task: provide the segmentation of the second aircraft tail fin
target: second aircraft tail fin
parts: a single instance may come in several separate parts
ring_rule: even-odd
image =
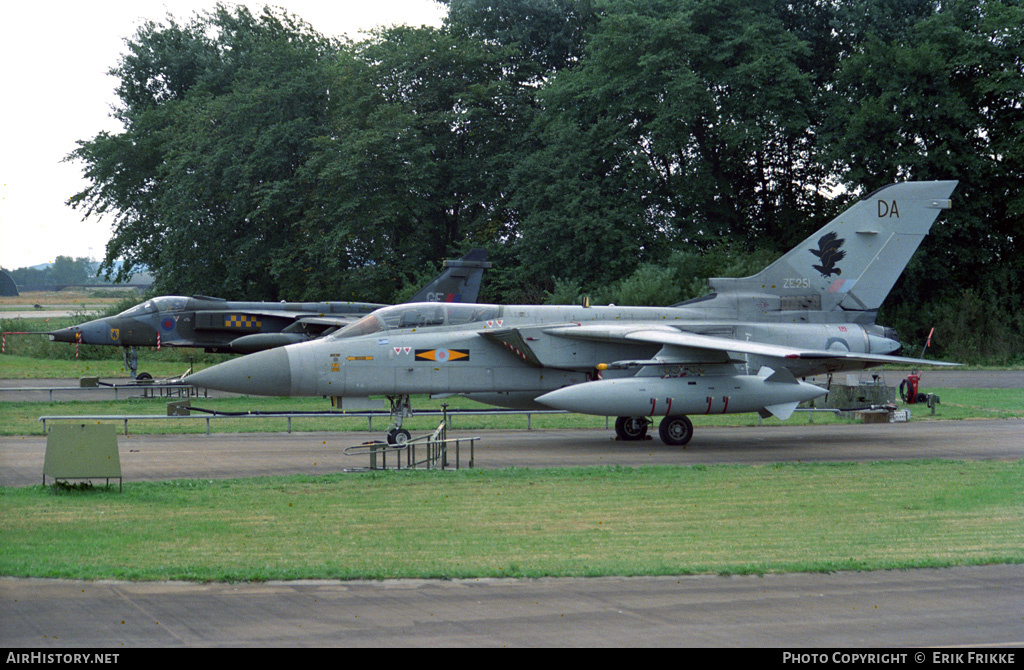
[[[486,261],[488,250],[481,248],[472,250],[460,259],[444,261],[445,270],[436,278],[406,302],[449,302],[476,303],[484,270],[491,267],[491,263]]]

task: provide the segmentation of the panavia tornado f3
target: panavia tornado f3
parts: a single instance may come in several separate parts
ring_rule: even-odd
[[[898,183],[871,193],[758,274],[748,278],[711,278],[709,295],[668,307],[406,304],[384,308],[322,339],[245,356],[209,368],[185,378],[193,386],[259,395],[332,397],[338,405],[379,394],[390,397],[396,421],[388,431],[389,442],[408,440],[400,420],[410,412],[409,394],[459,394],[496,406],[549,408],[616,417],[616,432],[621,439],[643,439],[653,417],[661,417],[659,435],[669,445],[686,445],[694,431],[687,415],[750,412],[787,419],[799,404],[827,393],[799,378],[817,374],[857,370],[888,363],[942,364],[893,355],[902,347],[894,330],[875,324],[876,312],[942,209],[948,209],[956,181]]]

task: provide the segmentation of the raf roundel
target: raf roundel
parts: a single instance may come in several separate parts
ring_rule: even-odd
[[[416,350],[415,355],[415,360],[428,360],[436,362],[443,363],[454,361],[469,361],[469,350],[455,349],[432,349],[430,350]]]

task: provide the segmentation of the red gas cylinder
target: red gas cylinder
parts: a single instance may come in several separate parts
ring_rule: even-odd
[[[903,380],[900,385],[900,395],[902,400],[908,404],[914,404],[918,396],[918,386],[920,379],[920,375],[913,373]]]

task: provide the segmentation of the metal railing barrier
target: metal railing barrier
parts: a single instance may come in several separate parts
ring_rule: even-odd
[[[451,467],[448,461],[449,447],[454,446],[455,464],[454,469],[458,470],[461,466],[461,443],[469,441],[470,449],[469,468],[474,467],[475,453],[475,442],[480,437],[462,438],[447,438],[447,423],[443,419],[433,433],[401,443],[394,444],[378,441],[370,442],[346,448],[343,453],[348,456],[369,455],[369,464],[367,468],[353,468],[346,471],[367,471],[387,470],[389,453],[393,458],[396,470],[422,468],[435,470],[440,464],[440,469],[444,470]]]

